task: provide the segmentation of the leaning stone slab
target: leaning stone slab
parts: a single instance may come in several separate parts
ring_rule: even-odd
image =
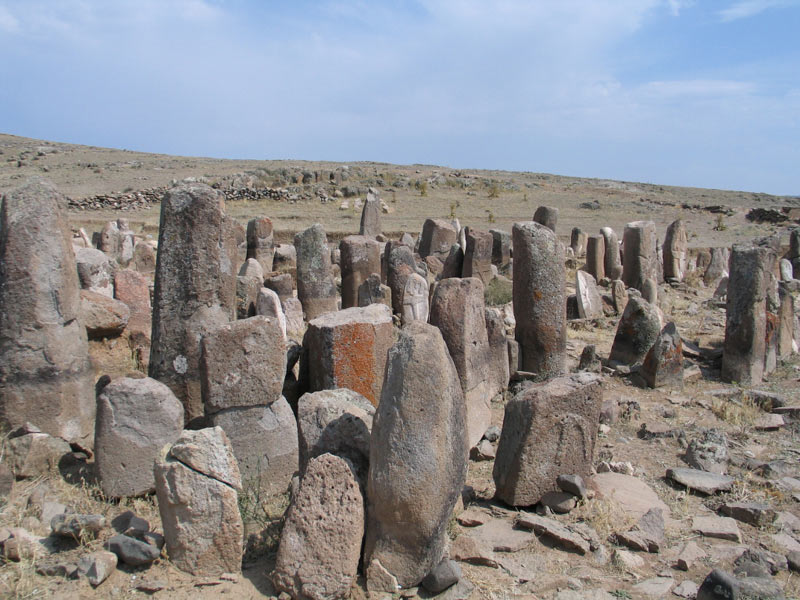
[[[426,219],[423,228],[419,246],[419,255],[423,259],[431,255],[435,256],[444,262],[450,251],[451,246],[458,242],[458,229],[453,224],[446,220],[442,219]]]
[[[573,551],[579,554],[584,555],[590,553],[590,544],[581,536],[575,533],[557,521],[530,513],[520,513],[515,522],[516,526],[521,528],[533,530],[537,534],[541,536],[546,536],[565,549],[569,551]]]
[[[619,322],[608,360],[627,366],[640,365],[658,338],[661,328],[658,312],[656,307],[640,297],[632,295],[629,299]]]
[[[658,337],[644,359],[640,373],[649,387],[654,388],[669,386],[679,389],[683,388],[683,348],[682,341],[674,322],[670,322],[663,328]]]
[[[287,514],[281,537],[273,578],[276,588],[299,600],[338,599],[346,598],[356,577],[364,528],[364,500],[358,479],[347,459],[329,454],[324,454],[311,460]]]
[[[155,487],[152,470],[152,466],[164,445],[175,442],[183,430],[183,406],[167,386],[151,378],[137,379],[119,378],[105,386],[97,397],[97,421],[95,433],[95,466],[101,490],[107,497],[114,498],[142,495],[154,491]]]
[[[241,488],[240,476],[230,443],[220,427],[196,431],[185,431],[172,448],[165,447],[161,458],[157,460],[154,468],[157,498],[169,557],[176,567],[193,575],[218,576],[224,573],[238,573],[241,568],[243,526],[239,511],[237,490]]]
[[[389,350],[385,383],[374,421],[370,449],[370,465],[367,485],[368,515],[364,554],[369,590],[373,579],[394,580],[402,587],[416,586],[442,559],[445,550],[447,524],[465,481],[467,468],[466,416],[463,395],[456,370],[440,332],[436,327],[414,321],[401,331],[399,341]]]
[[[382,304],[372,304],[363,308],[352,308],[324,315],[309,322],[303,345],[307,350],[309,391],[317,391],[325,389],[346,388],[356,391],[370,400],[373,404],[377,404],[383,386],[387,353],[394,340],[394,332],[390,309]]]
[[[595,319],[603,316],[603,303],[597,287],[595,278],[590,273],[578,270],[576,273],[576,283],[575,283],[578,314],[581,319]]]
[[[217,329],[202,339],[200,370],[205,413],[211,414],[227,408],[250,406],[266,406],[280,398],[286,371],[286,342],[278,319],[261,316],[255,316],[247,319],[235,321]]]
[[[710,495],[722,491],[727,491],[731,489],[734,481],[734,479],[728,476],[694,469],[682,468],[669,468],[666,473],[667,478],[686,487]]]
[[[591,473],[602,402],[601,376],[583,372],[526,388],[507,404],[493,472],[496,489],[496,497],[513,506],[529,506],[537,503],[546,492],[558,490],[557,479],[560,474],[567,473],[588,477]]]
[[[39,178],[33,178],[20,187],[5,194],[0,209],[0,421],[9,430],[29,422],[35,423],[43,432],[89,448],[93,442],[94,406],[93,378],[89,361],[87,336],[80,319],[79,281],[64,209],[67,200],[48,182]]]

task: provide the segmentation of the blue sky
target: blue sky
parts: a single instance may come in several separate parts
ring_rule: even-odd
[[[363,160],[517,170],[795,195],[800,193],[800,0],[419,0],[415,1],[97,0],[0,0],[0,131],[51,140],[174,154],[256,159]]]

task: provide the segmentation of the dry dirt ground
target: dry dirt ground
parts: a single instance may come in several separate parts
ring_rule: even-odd
[[[523,539],[514,539],[515,552],[490,552],[498,567],[461,563],[465,578],[475,586],[469,598],[549,598],[576,589],[575,599],[592,590],[604,590],[617,598],[649,598],[637,584],[656,577],[673,579],[673,588],[686,579],[699,584],[713,567],[732,570],[732,561],[744,547],[781,551],[782,531],[797,536],[791,524],[800,522],[800,498],[759,474],[736,467],[729,469],[736,481],[732,491],[707,497],[669,484],[664,475],[668,467],[681,466],[685,440],[694,438],[701,428],[715,427],[727,432],[730,454],[737,459],[754,458],[763,462],[784,461],[787,476],[800,477],[800,425],[795,420],[777,431],[759,431],[758,420],[765,413],[748,401],[729,400],[709,392],[738,389],[719,382],[719,362],[689,360],[701,366],[702,378],[687,381],[682,391],[643,390],[622,377],[604,377],[604,396],[619,401],[623,416],[598,438],[596,460],[631,462],[637,478],[649,485],[670,509],[665,547],[660,553],[638,555],[645,560],[640,567],[627,568],[614,561],[569,553],[530,533]],[[559,232],[566,235],[576,225],[593,233],[608,224],[621,233],[624,222],[645,218],[655,220],[660,234],[675,217],[686,217],[692,246],[728,245],[739,239],[786,229],[781,226],[749,224],[743,215],[752,206],[796,206],[799,200],[733,192],[665,187],[534,174],[470,171],[452,179],[473,178],[478,182],[471,189],[432,183],[423,197],[417,187],[382,187],[379,192],[395,212],[384,216],[384,231],[419,231],[426,216],[450,216],[451,208],[465,225],[510,229],[511,222],[530,219],[537,205],[546,204],[560,207]],[[269,580],[287,497],[269,499],[243,498],[240,504],[252,536],[241,574],[234,580],[200,580],[177,571],[164,556],[148,569],[121,568],[95,590],[87,582],[37,575],[34,559],[0,565],[0,598],[107,598],[258,598],[276,594]],[[285,166],[331,170],[337,165],[291,161],[269,163],[172,157],[50,143],[0,135],[0,193],[35,173],[50,178],[70,197],[77,198],[115,191],[156,187],[184,177],[222,178],[244,171]],[[19,481],[0,516],[0,526],[22,526],[39,535],[47,535],[47,525],[38,521],[37,503],[28,501],[37,488],[46,487],[52,495],[78,512],[103,514],[110,518],[130,508],[161,530],[154,497],[118,503],[105,502],[87,471],[82,482],[72,471],[69,482],[58,472],[34,481]],[[658,301],[667,319],[675,321],[683,337],[710,351],[722,345],[726,312],[711,301],[712,289],[691,285],[676,289],[662,284]],[[314,200],[300,203],[256,202],[229,203],[229,211],[239,218],[268,215],[285,236],[318,220],[338,235],[358,231],[358,214],[339,210],[339,199],[326,205]],[[702,537],[690,529],[693,516],[712,514],[721,503],[733,500],[764,501],[783,514],[780,522],[759,528],[741,523],[742,544]],[[585,523],[593,528],[611,556],[615,546],[605,540],[610,533],[626,530],[635,520],[623,504],[597,497],[585,501],[569,514],[554,517],[564,523]],[[492,461],[470,462],[465,506],[509,526],[518,512],[493,500]],[[570,367],[575,368],[584,344],[596,344],[599,356],[608,356],[618,317],[608,317],[592,321],[571,321],[568,332]],[[125,374],[135,369],[125,340],[117,339],[90,343],[96,374]],[[780,393],[793,405],[800,405],[800,362],[796,354],[757,388]],[[451,168],[358,164],[372,183],[378,173],[394,173],[414,181],[451,177]],[[705,550],[708,556],[687,572],[674,568],[678,552],[691,539]],[[71,211],[71,223],[96,231],[106,221],[123,213]],[[124,214],[139,231],[156,233],[158,206]],[[680,209],[680,204],[728,206],[735,214],[722,218],[722,230],[714,230],[716,215],[701,209]],[[776,575],[788,598],[800,598],[800,575],[786,571]],[[451,539],[476,533],[453,519],[448,530]],[[103,539],[85,542],[68,551],[78,554],[102,546]],[[504,398],[493,403],[493,422],[502,426]],[[494,182],[505,182],[519,189],[499,191],[498,197],[489,197]],[[367,597],[361,578],[351,591],[354,599]],[[643,424],[659,434],[648,440],[638,435]],[[581,209],[579,204],[593,200],[600,202],[600,210]],[[568,272],[568,289],[574,283],[574,271]]]

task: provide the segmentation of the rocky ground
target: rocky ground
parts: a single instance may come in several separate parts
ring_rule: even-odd
[[[800,360],[796,353],[754,390],[719,382],[725,310],[710,288],[691,277],[685,284],[659,286],[659,305],[667,319],[675,321],[685,343],[686,379],[682,390],[644,390],[631,379],[605,371],[603,384],[605,407],[595,458],[596,476],[589,480],[584,498],[564,497],[552,506],[566,513],[513,509],[494,500],[493,455],[498,441],[486,441],[470,463],[464,498],[449,526],[450,555],[457,560],[465,577],[442,598],[648,598],[693,597],[711,568],[746,569],[778,584],[787,598],[800,598],[797,564],[800,539]],[[800,205],[800,200],[742,193],[678,188],[531,174],[468,171],[423,166],[349,165],[350,179],[330,182],[330,173],[343,173],[341,164],[227,161],[149,155],[28,140],[0,135],[0,192],[9,189],[31,174],[43,174],[75,201],[69,218],[90,234],[124,213],[137,233],[157,234],[158,206],[147,192],[137,199],[136,192],[167,186],[172,178],[201,177],[227,190],[285,189],[271,197],[229,201],[229,211],[241,219],[263,214],[274,218],[277,239],[318,221],[336,235],[359,229],[355,200],[371,185],[378,187],[391,212],[384,215],[384,231],[418,231],[426,217],[456,215],[464,224],[509,229],[512,221],[529,219],[536,207],[546,203],[560,208],[558,232],[565,238],[574,225],[592,233],[608,224],[621,232],[623,223],[644,217],[655,220],[660,234],[675,217],[686,217],[691,245],[706,247],[785,230],[789,222],[755,224],[745,218],[750,208],[789,208]],[[153,532],[162,531],[154,497],[108,502],[92,479],[92,460],[76,454],[48,475],[14,482],[0,517],[0,528],[20,527],[47,541],[34,555],[25,554],[0,566],[0,596],[71,598],[206,597],[259,598],[276,594],[270,580],[288,494],[264,499],[245,494],[239,500],[248,540],[241,574],[212,579],[196,579],[174,568],[164,555],[148,567],[120,566],[98,587],[52,573],[102,546],[114,534],[113,519],[129,510],[148,521]],[[609,316],[593,320],[571,319],[568,334],[570,368],[575,370],[584,345],[594,344],[600,357],[608,356],[619,317]],[[95,375],[128,375],[139,368],[124,336],[89,342]],[[50,516],[63,505],[78,513],[104,515],[107,524],[95,538],[57,539],[50,536]],[[707,469],[728,472],[720,491],[690,489],[667,475],[668,470],[697,464],[698,455]],[[631,550],[622,540],[650,508],[663,508],[664,526],[641,523],[638,538],[650,541],[653,552]],[[493,423],[500,429],[510,392],[493,403]],[[303,171],[324,173],[325,183],[302,183]],[[354,598],[370,596],[361,578],[351,591]],[[575,269],[567,272],[568,293],[574,293]],[[423,589],[404,591],[402,595],[428,597]],[[123,192],[134,198],[112,209]],[[344,187],[354,187],[358,194],[346,197]],[[704,489],[705,481],[690,484]]]

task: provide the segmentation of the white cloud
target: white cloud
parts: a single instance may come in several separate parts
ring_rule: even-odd
[[[694,79],[692,80],[656,81],[647,83],[643,88],[643,92],[665,97],[692,96],[696,97],[705,96],[726,96],[747,94],[752,93],[756,90],[756,86],[750,82],[727,80],[716,80]]]
[[[17,33],[19,30],[19,23],[15,16],[5,7],[0,6],[0,31],[4,31],[8,33]]]
[[[723,22],[729,22],[740,19],[753,17],[769,9],[776,8],[782,8],[799,5],[798,0],[740,0],[724,10],[719,11],[719,16]]]

